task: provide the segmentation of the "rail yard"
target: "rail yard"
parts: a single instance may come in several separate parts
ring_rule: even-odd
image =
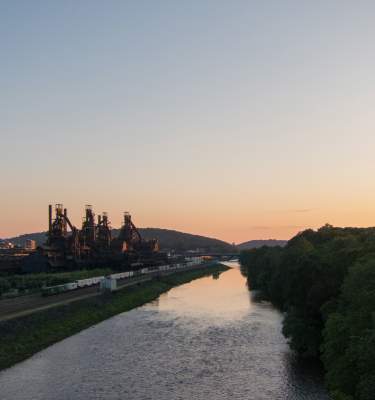
[[[32,288],[5,292],[0,303],[0,321],[26,315],[48,308],[85,298],[99,295],[106,291],[114,291],[166,275],[203,266],[204,261],[202,257],[169,256],[160,250],[157,239],[144,240],[134,224],[129,213],[125,212],[122,226],[117,237],[113,237],[110,223],[107,213],[95,216],[92,206],[86,204],[81,229],[77,228],[70,220],[67,209],[61,204],[48,205],[48,230],[45,243],[37,247],[31,246],[32,250],[6,249],[5,254],[12,260],[6,268],[1,269],[9,274],[19,273],[18,277],[28,276],[38,281],[39,286]],[[47,285],[46,275],[59,277],[62,273],[71,275],[73,271],[91,271],[87,278],[75,279],[58,284]],[[104,274],[93,276],[96,271],[108,271]]]
[[[145,268],[141,270],[129,271],[123,273],[119,273],[79,280],[62,285],[42,288],[41,293],[17,297],[12,299],[5,299],[0,301],[0,321],[16,318],[49,308],[100,295],[106,289],[103,284],[107,279],[115,284],[110,288],[110,292],[120,290],[128,286],[137,285],[155,278],[175,273],[194,269],[202,267],[203,260],[196,258],[180,264],[167,265],[151,268]],[[212,264],[206,263],[207,267]]]

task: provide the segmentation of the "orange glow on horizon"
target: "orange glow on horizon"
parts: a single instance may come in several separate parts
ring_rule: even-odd
[[[265,239],[289,239],[299,232],[309,228],[316,229],[327,223],[337,226],[352,226],[365,227],[375,225],[375,212],[369,203],[367,208],[363,203],[361,206],[347,211],[327,207],[324,211],[320,208],[312,209],[306,208],[266,211],[258,214],[249,210],[242,212],[223,213],[219,210],[212,210],[212,214],[205,215],[191,208],[186,212],[170,209],[168,213],[164,212],[158,207],[154,210],[137,208],[131,213],[135,224],[139,227],[150,227],[170,229],[193,234],[211,237],[230,242],[240,243],[248,240]],[[26,233],[47,231],[47,207],[38,206],[31,215],[24,209],[14,215],[10,213],[1,216],[1,225],[0,238],[7,238]],[[67,204],[70,219],[79,228],[84,207],[74,207]],[[118,211],[113,208],[107,209],[112,227],[117,228],[121,226],[122,220],[122,211]],[[94,206],[94,212],[99,213],[100,208]]]

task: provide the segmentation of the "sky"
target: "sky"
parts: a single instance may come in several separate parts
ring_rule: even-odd
[[[169,228],[214,237],[236,243],[253,239],[287,239],[306,228],[316,228],[326,223],[338,226],[375,226],[375,48],[375,3],[371,1],[226,1],[220,0],[54,1],[31,1],[5,0],[0,2],[0,142],[1,146],[0,237],[47,230],[47,204],[63,203],[67,207],[73,223],[79,227],[85,204],[92,204],[97,213],[107,211],[114,227],[120,227],[123,211],[130,211],[137,226]]]

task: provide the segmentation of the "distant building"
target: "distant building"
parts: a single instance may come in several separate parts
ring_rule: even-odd
[[[5,240],[0,240],[0,249],[10,249],[14,248],[14,244]]]
[[[25,245],[25,249],[29,251],[35,250],[36,248],[36,242],[35,240],[27,239]]]

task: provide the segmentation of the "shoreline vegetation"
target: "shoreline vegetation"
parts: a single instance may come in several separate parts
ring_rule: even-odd
[[[155,299],[165,292],[176,286],[187,283],[195,279],[226,271],[230,268],[219,263],[211,266],[165,276],[111,293],[107,293],[88,299],[77,301],[71,304],[59,306],[23,317],[0,322],[0,371],[28,358],[51,345],[118,314],[140,306]]]
[[[336,228],[327,224],[316,231],[308,230],[300,233],[290,240],[285,247],[265,247],[241,252],[240,257],[241,269],[247,276],[249,288],[260,291],[264,297],[284,312],[283,333],[288,340],[290,347],[303,357],[310,358],[319,358],[323,363],[326,372],[325,380],[333,400],[373,400],[375,391],[375,228]]]

